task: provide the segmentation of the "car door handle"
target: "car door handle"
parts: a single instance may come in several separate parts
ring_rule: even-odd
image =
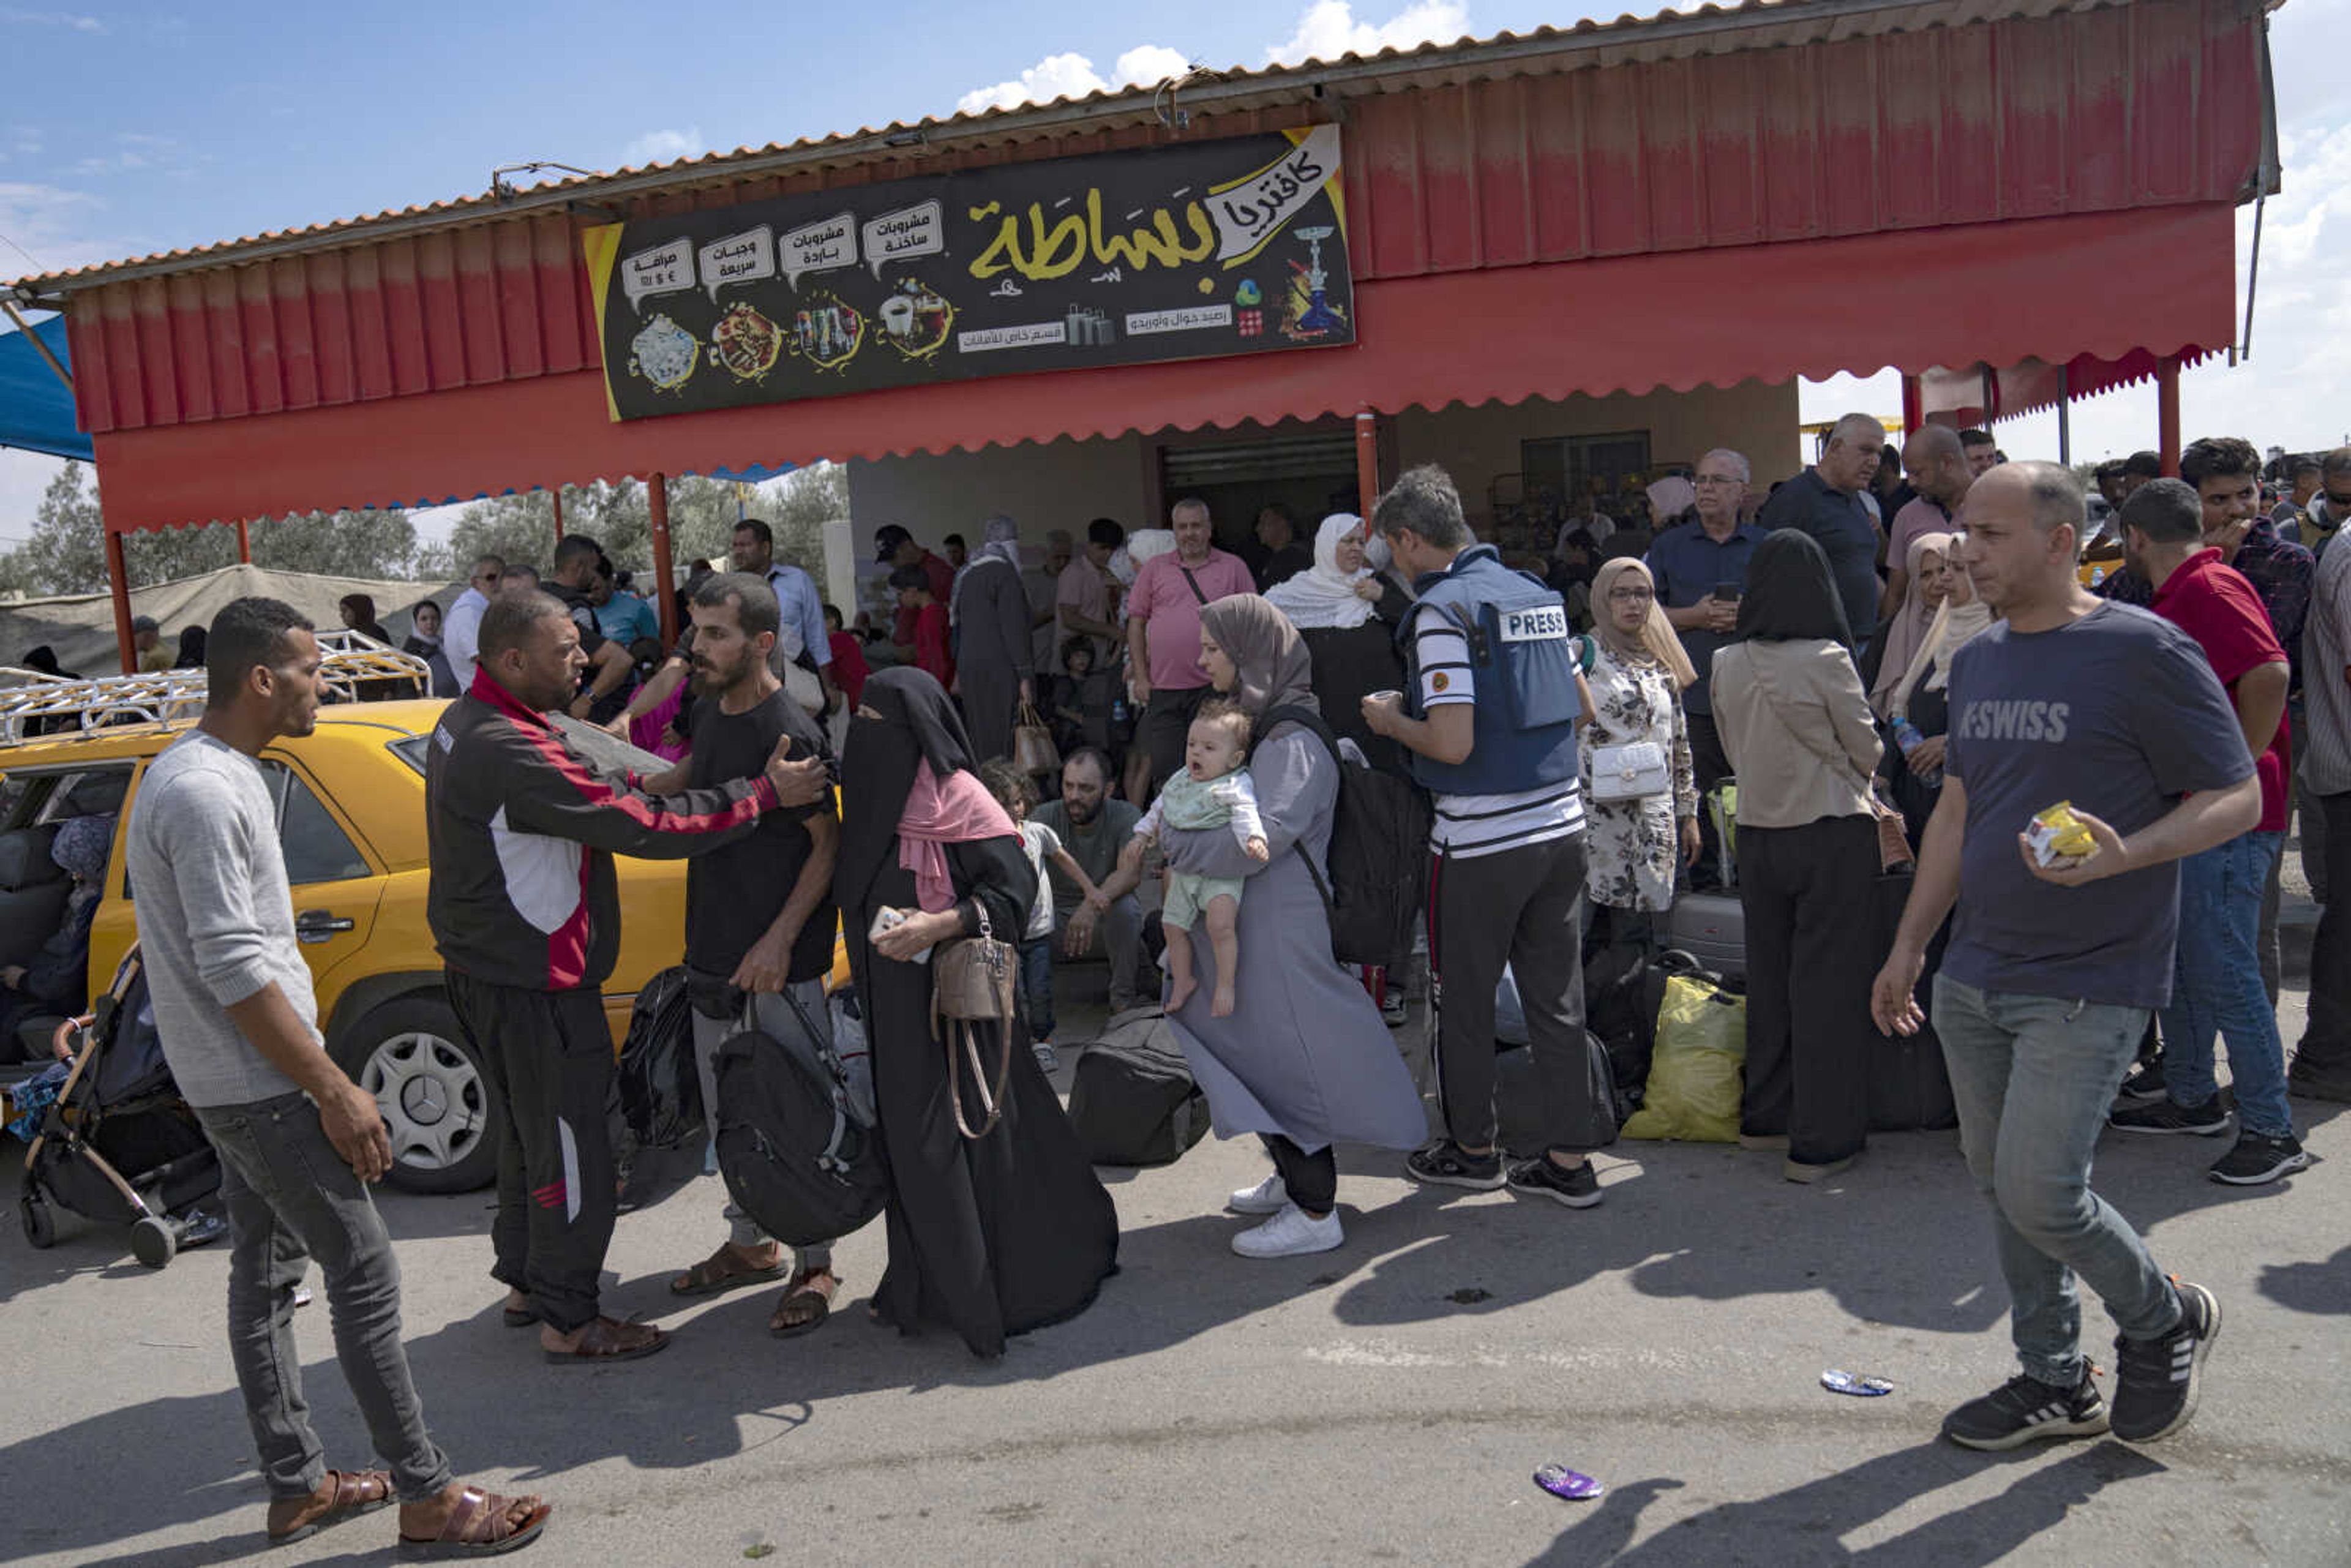
[[[323,911],[307,911],[298,916],[295,924],[298,942],[307,945],[321,944],[330,940],[334,935],[355,930],[355,920]]]

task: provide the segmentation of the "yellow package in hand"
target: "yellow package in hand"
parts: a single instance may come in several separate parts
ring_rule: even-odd
[[[1676,974],[1667,983],[1656,1027],[1654,1054],[1643,1105],[1622,1127],[1623,1136],[1638,1139],[1734,1142],[1739,1133],[1742,1092],[1745,998],[1698,978]]]

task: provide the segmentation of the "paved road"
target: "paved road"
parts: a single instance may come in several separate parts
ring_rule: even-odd
[[[2237,1193],[2201,1179],[2215,1142],[2109,1138],[2099,1186],[2147,1230],[2165,1265],[2216,1287],[2228,1312],[2201,1415],[2180,1438],[2140,1451],[2106,1440],[1991,1458],[1937,1442],[1939,1414],[2009,1375],[2005,1301],[1952,1134],[1881,1136],[1850,1176],[1814,1190],[1781,1182],[1775,1158],[1725,1148],[1621,1144],[1602,1160],[1607,1203],[1583,1214],[1496,1195],[1444,1199],[1406,1186],[1388,1156],[1351,1155],[1342,1193],[1349,1245],[1319,1258],[1250,1264],[1230,1255],[1221,1197],[1265,1169],[1247,1145],[1204,1145],[1177,1166],[1117,1180],[1125,1265],[1092,1312],[982,1364],[940,1335],[908,1341],[868,1325],[859,1302],[883,1263],[878,1226],[841,1249],[852,1305],[816,1337],[780,1344],[765,1335],[766,1293],[674,1309],[663,1281],[718,1239],[716,1183],[705,1180],[620,1224],[607,1305],[680,1330],[664,1356],[597,1372],[542,1368],[530,1334],[500,1327],[489,1281],[486,1197],[384,1198],[406,1272],[410,1349],[435,1428],[461,1469],[559,1500],[539,1563],[1421,1563],[2346,1564],[2351,1544],[2351,1115],[2297,1101],[2324,1166],[2278,1188]],[[9,1416],[0,1445],[0,1557],[179,1568],[259,1557],[262,1498],[221,1333],[226,1257],[200,1250],[153,1274],[130,1262],[117,1236],[78,1229],[38,1254],[10,1229],[0,1249]],[[364,1435],[334,1366],[324,1302],[302,1314],[308,1390],[334,1459],[365,1461]],[[388,1562],[393,1527],[383,1514],[266,1557],[274,1564]],[[1597,1503],[1556,1501],[1528,1478],[1557,1459],[1608,1482]],[[1897,1392],[1874,1402],[1832,1396],[1816,1381],[1831,1366],[1891,1377]]]

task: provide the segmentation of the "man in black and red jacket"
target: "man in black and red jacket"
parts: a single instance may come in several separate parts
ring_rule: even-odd
[[[570,704],[584,661],[578,629],[560,601],[524,592],[494,601],[480,624],[478,672],[470,692],[446,709],[434,735],[426,777],[431,876],[427,909],[454,1009],[497,1090],[502,1112],[494,1276],[508,1285],[507,1322],[540,1323],[540,1343],[550,1363],[600,1363],[648,1355],[667,1343],[663,1331],[600,1316],[597,1284],[613,1226],[617,1191],[604,1115],[614,1056],[599,989],[616,960],[621,914],[611,854],[680,859],[746,837],[764,812],[820,800],[829,784],[821,761],[786,762],[780,745],[759,776],[664,796],[648,795],[634,779],[601,775],[571,750],[546,716]]]

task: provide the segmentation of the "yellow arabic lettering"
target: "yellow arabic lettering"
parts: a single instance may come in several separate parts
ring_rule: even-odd
[[[1088,191],[1084,215],[1074,214],[1049,225],[1041,203],[1029,205],[1025,226],[1019,214],[1001,214],[995,234],[967,268],[974,278],[986,280],[1010,270],[1032,281],[1046,281],[1068,275],[1090,260],[1098,267],[1122,266],[1140,269],[1155,265],[1171,268],[1214,256],[1218,242],[1214,224],[1197,202],[1184,204],[1183,219],[1192,232],[1188,240],[1179,233],[1177,217],[1163,206],[1154,211],[1148,223],[1125,234],[1102,231],[1102,193],[1096,188]],[[978,225],[1003,213],[998,203],[967,208],[969,220]]]

